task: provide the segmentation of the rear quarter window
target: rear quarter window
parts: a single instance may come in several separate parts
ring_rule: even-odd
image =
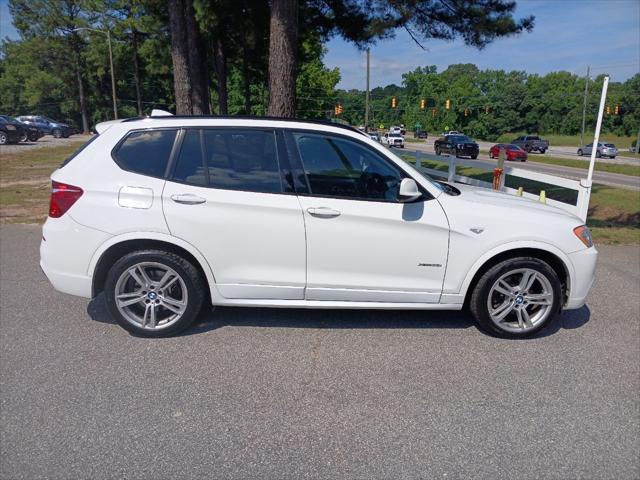
[[[128,134],[115,148],[112,155],[117,164],[123,169],[129,171],[140,174],[154,177],[163,178],[166,170],[167,165],[176,137],[177,129],[165,129],[161,130],[155,130],[135,131]]]

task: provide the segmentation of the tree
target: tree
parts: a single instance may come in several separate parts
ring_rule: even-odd
[[[326,38],[337,33],[362,48],[378,39],[392,36],[398,28],[404,28],[423,49],[422,42],[431,38],[451,40],[461,36],[467,45],[482,48],[497,38],[516,34],[533,28],[533,16],[514,21],[512,14],[515,8],[515,0],[461,0],[454,2],[447,0],[399,0],[392,2],[377,0],[362,2],[355,0],[336,0],[326,1],[311,0],[302,3],[306,13],[302,16],[307,28],[312,28]],[[273,0],[271,10],[271,22],[269,60],[269,113],[293,116],[295,109],[295,98],[292,94],[295,81],[297,55],[294,47],[297,34],[298,2],[291,0]]]
[[[296,86],[298,23],[298,0],[272,0],[271,10],[269,52],[269,97],[268,116],[294,117],[296,112],[296,101],[295,92]]]

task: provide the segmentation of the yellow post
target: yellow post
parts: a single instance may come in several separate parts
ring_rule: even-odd
[[[518,196],[522,197],[523,195],[523,187],[519,187],[517,191],[517,196]]]
[[[546,194],[545,190],[541,190],[540,193],[539,201],[546,204]]]

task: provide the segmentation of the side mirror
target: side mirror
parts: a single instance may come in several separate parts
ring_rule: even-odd
[[[399,200],[402,202],[410,202],[419,198],[423,195],[419,190],[415,180],[408,178],[403,178],[400,184],[399,193]]]

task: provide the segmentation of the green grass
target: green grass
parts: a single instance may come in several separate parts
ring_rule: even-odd
[[[567,135],[545,134],[539,134],[541,138],[549,141],[550,146],[569,146],[580,147],[580,135]],[[615,143],[619,150],[628,150],[632,143],[637,137],[635,136],[620,136],[613,134],[601,133],[599,142]],[[531,132],[518,132],[516,133],[503,133],[496,141],[496,143],[504,143],[509,142],[520,136],[531,134]],[[585,132],[584,140],[586,145],[593,142],[594,132]]]
[[[589,162],[585,160],[563,158],[550,156],[546,154],[535,154],[531,153],[528,158],[528,162],[556,165],[582,169],[587,171],[589,166]],[[595,170],[603,172],[620,174],[632,176],[640,176],[640,165],[630,165],[603,163],[597,159],[595,165]],[[517,166],[517,162],[506,162],[507,165]],[[490,151],[482,149],[480,153],[488,155]]]
[[[587,223],[592,231],[594,239],[597,244],[625,244],[640,245],[640,192],[624,189],[595,184],[592,190]],[[577,202],[577,191],[553,185],[508,175],[505,180],[505,185],[516,189],[521,186],[527,192],[537,195],[543,190],[548,198],[573,204]],[[458,167],[457,172],[462,175],[490,182],[492,181],[492,172],[480,168]],[[428,168],[444,171],[448,171],[448,164],[444,162],[422,159],[422,165]],[[403,158],[410,163],[415,163],[415,158],[404,154]]]

